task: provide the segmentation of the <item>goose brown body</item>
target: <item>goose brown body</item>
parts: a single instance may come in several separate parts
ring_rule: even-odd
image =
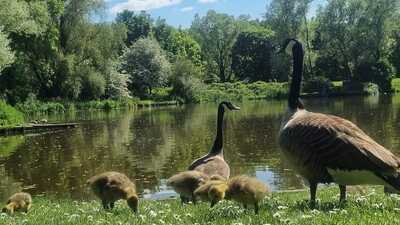
[[[209,153],[206,155],[194,161],[188,168],[188,170],[196,170],[205,174],[209,176],[216,175],[228,179],[230,175],[230,170],[229,166],[224,158],[223,149],[223,119],[226,106],[230,110],[239,110],[240,108],[234,105],[230,102],[221,102],[218,107],[217,120],[217,131],[214,143]]]
[[[16,211],[22,211],[26,213],[29,212],[27,211],[31,208],[32,202],[31,194],[23,192],[18,192],[20,193],[16,193],[9,198],[7,202],[5,207],[2,210],[2,212],[7,212],[11,214],[12,214]]]
[[[101,199],[102,203],[104,209],[112,209],[114,206],[114,202],[123,199],[127,200],[129,207],[135,212],[137,212],[138,204],[138,196],[136,192],[136,187],[134,183],[124,174],[117,172],[111,171],[109,172],[105,172],[94,176],[90,178],[87,182],[91,187],[95,195]]]
[[[353,123],[341,117],[319,113],[315,113],[305,110],[303,105],[299,99],[303,59],[304,53],[301,45],[297,40],[292,49],[293,53],[293,77],[289,93],[289,107],[282,124],[279,134],[279,143],[282,149],[283,153],[299,174],[303,176],[310,184],[310,190],[311,204],[315,205],[315,196],[318,183],[327,183],[334,182],[340,185],[340,201],[345,200],[346,196],[346,185],[371,184],[378,184],[392,187],[399,190],[400,188],[400,178],[399,174],[400,160],[395,155],[375,141]]]

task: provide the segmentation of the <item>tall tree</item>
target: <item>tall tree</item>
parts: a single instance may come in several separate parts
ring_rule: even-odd
[[[156,87],[160,87],[165,85],[170,74],[171,67],[166,57],[164,52],[159,45],[157,41],[151,38],[140,38],[128,49],[124,53],[122,56],[121,69],[130,75],[130,82],[129,89],[138,96],[144,97],[148,94],[152,94],[152,89]]]
[[[208,11],[206,16],[200,17],[196,15],[190,29],[192,35],[200,45],[203,52],[204,58],[208,60],[207,65],[211,70],[209,72],[218,74],[218,76],[221,82],[229,81],[232,79],[230,67],[231,63],[231,49],[239,32],[236,21],[233,16],[230,16],[226,14],[218,13],[212,10]]]
[[[117,14],[116,21],[118,23],[122,23],[126,25],[127,31],[127,37],[126,42],[127,46],[129,46],[133,43],[140,38],[144,38],[149,36],[151,34],[152,24],[153,23],[150,14],[149,14],[144,11],[139,12],[141,13],[136,14],[135,12],[127,10],[125,10]]]

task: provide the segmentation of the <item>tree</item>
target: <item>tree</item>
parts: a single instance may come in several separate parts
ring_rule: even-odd
[[[196,94],[201,86],[201,72],[197,66],[189,59],[181,58],[175,62],[172,68],[172,75],[170,81],[172,88],[173,88],[171,93],[175,96],[179,97],[186,101],[191,102],[196,102]]]
[[[164,52],[159,45],[157,41],[151,38],[140,38],[128,49],[123,53],[121,61],[121,67],[122,71],[130,75],[129,89],[139,96],[144,97],[148,94],[152,94],[152,88],[164,86],[166,83],[170,73],[170,65],[166,57]]]
[[[201,18],[197,14],[195,17],[190,29],[191,34],[200,45],[203,52],[204,58],[208,59],[207,66],[212,71],[208,72],[217,74],[221,82],[229,81],[232,79],[230,67],[231,63],[231,49],[239,32],[234,17],[226,14],[217,13],[211,9],[207,14],[207,15]]]
[[[133,43],[140,38],[150,37],[148,36],[151,34],[152,24],[152,20],[149,14],[142,10],[139,14],[135,14],[133,11],[125,10],[124,11],[117,14],[116,21],[118,23],[122,23],[126,25],[127,30],[127,34],[126,45],[129,46]]]
[[[187,32],[183,31],[182,31],[173,30],[170,34],[165,45],[165,50],[173,55],[173,60],[184,58],[190,59],[196,66],[201,67],[203,63],[201,57],[201,50],[200,46]]]
[[[1,71],[8,66],[14,61],[14,55],[9,46],[10,42],[7,37],[5,33],[3,33],[1,27],[0,30],[0,74],[1,76]]]
[[[232,63],[231,67],[236,77],[241,80],[260,81],[267,81],[272,79],[271,72],[271,61],[272,45],[267,35],[262,33],[252,32],[243,32],[239,34],[239,35],[232,49]]]
[[[289,38],[293,38],[302,39],[301,34],[304,28],[306,31],[306,38],[308,34],[307,30],[308,26],[306,18],[306,15],[308,11],[311,0],[272,0],[268,6],[267,4],[267,12],[265,16],[265,23],[270,29],[274,31],[274,37],[272,40],[276,43],[282,43],[285,39]],[[290,68],[290,57],[284,54],[280,54],[273,57],[272,62],[272,72],[277,79],[281,81],[287,80],[287,72]],[[308,48],[306,54],[310,54],[311,50],[312,49]],[[306,42],[306,46],[308,47],[308,42]],[[308,55],[306,56],[308,59]]]
[[[389,66],[385,61],[384,55],[389,55],[388,45],[389,35],[392,31],[388,24],[393,20],[398,8],[398,1],[394,0],[336,0],[330,2],[318,15],[317,19],[319,23],[318,30],[318,40],[314,42],[318,48],[320,57],[333,58],[345,69],[346,73],[342,75],[344,78],[359,81],[371,81],[376,82],[379,86],[381,91],[386,92],[390,91],[390,84],[391,74]]]

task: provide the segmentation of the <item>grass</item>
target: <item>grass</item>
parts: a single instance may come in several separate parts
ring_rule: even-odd
[[[0,127],[10,127],[18,125],[23,123],[24,121],[24,115],[19,111],[13,107],[9,105],[5,102],[1,100],[0,101]]]
[[[49,199],[42,197],[34,197],[32,210],[26,215],[22,213],[17,213],[12,216],[0,214],[0,224],[29,224],[34,225],[55,224],[59,225],[70,224],[88,225],[97,224],[135,224],[146,225],[150,224],[164,225],[168,224],[179,225],[189,224],[238,225],[252,224],[256,225],[277,224],[296,224],[303,225],[338,224],[400,224],[400,219],[398,215],[400,210],[400,196],[396,195],[387,196],[382,193],[382,188],[369,187],[362,193],[349,193],[348,202],[344,204],[338,204],[338,188],[321,188],[318,192],[319,199],[316,209],[309,209],[307,200],[309,192],[283,193],[275,193],[269,196],[262,202],[259,215],[255,215],[253,210],[245,210],[238,204],[234,202],[222,201],[211,209],[208,204],[204,203],[193,205],[182,206],[178,200],[166,200],[162,201],[144,200],[140,202],[139,215],[134,215],[123,201],[118,202],[113,211],[104,211],[101,207],[99,201],[73,201],[68,199],[62,200]]]

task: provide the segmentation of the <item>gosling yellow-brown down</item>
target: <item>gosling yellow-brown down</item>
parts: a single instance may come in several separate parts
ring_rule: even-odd
[[[205,183],[197,188],[194,192],[194,196],[199,198],[203,201],[207,201],[211,203],[211,207],[212,207],[218,202],[223,199],[224,199],[225,193],[228,187],[226,180],[211,180],[211,179]]]
[[[90,178],[87,182],[91,187],[95,195],[101,199],[102,203],[104,209],[111,209],[114,207],[114,203],[119,200],[122,199],[126,200],[129,207],[136,213],[138,209],[138,196],[136,192],[136,187],[134,183],[124,174],[118,172],[110,171],[112,172],[107,172],[96,175]]]
[[[31,207],[32,203],[32,199],[30,194],[28,193],[22,192],[18,192],[20,193],[16,193],[9,198],[7,202],[5,207],[2,210],[2,212],[13,214],[16,211],[21,211],[27,213],[28,211]]]
[[[261,181],[255,178],[246,176],[239,176],[231,178],[228,182],[228,188],[225,194],[225,198],[229,200],[230,199],[242,203],[245,208],[249,205],[254,205],[255,213],[258,214],[259,208],[258,204],[266,195],[269,191],[268,187]]]
[[[171,186],[180,196],[182,204],[183,203],[187,203],[190,199],[194,203],[196,203],[196,199],[194,195],[194,191],[201,185],[209,179],[209,177],[205,174],[201,172],[194,170],[190,171],[187,171],[181,172],[169,178],[167,182],[167,185]]]

